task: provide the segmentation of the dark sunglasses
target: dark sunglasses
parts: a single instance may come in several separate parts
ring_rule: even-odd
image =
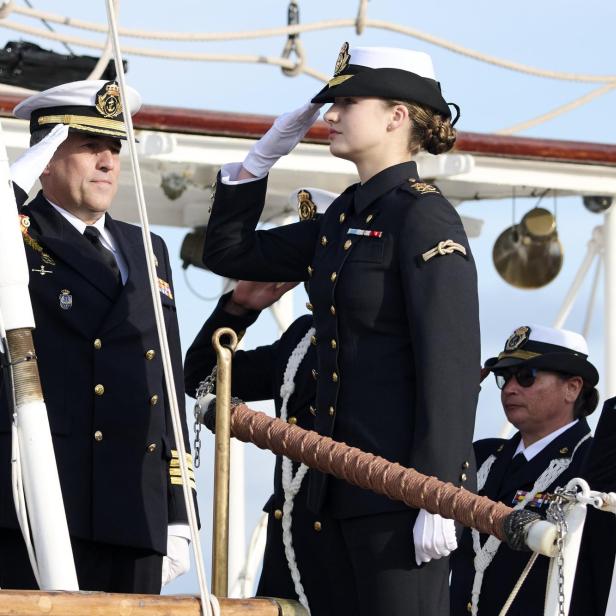
[[[535,382],[537,374],[537,369],[527,367],[523,367],[518,369],[513,369],[494,372],[497,387],[502,390],[502,389],[513,376],[521,387],[527,388],[531,387]]]

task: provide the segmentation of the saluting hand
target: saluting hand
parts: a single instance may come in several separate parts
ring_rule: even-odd
[[[307,103],[298,109],[284,114],[278,117],[271,128],[252,146],[243,163],[239,179],[244,179],[248,177],[264,177],[279,158],[291,152],[318,118],[321,104]]]
[[[224,307],[226,311],[237,316],[243,315],[249,311],[260,311],[270,306],[280,299],[285,293],[296,286],[298,282],[273,283],[244,281],[239,280],[231,296]]]
[[[25,151],[10,167],[10,175],[12,182],[21,188],[25,193],[29,192],[36,181],[43,172],[56,151],[60,144],[66,140],[69,130],[69,125],[57,124],[46,137]]]

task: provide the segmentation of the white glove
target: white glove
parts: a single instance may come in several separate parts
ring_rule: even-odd
[[[167,547],[167,554],[163,556],[162,569],[162,586],[164,586],[172,581],[176,578],[188,572],[190,568],[190,551],[189,549],[190,541],[186,536],[170,534],[174,531],[170,527],[168,536]]]
[[[438,514],[431,514],[426,511],[421,509],[414,525],[413,532],[416,562],[418,566],[423,562],[428,562],[433,559],[439,559],[448,555],[457,548],[457,540],[455,532],[455,525],[453,520],[443,518]]]
[[[14,163],[10,165],[10,176],[13,183],[18,185],[24,192],[28,193],[36,181],[40,176],[51,159],[59,145],[66,140],[69,130],[69,125],[57,124],[45,138],[25,151]]]
[[[243,168],[257,177],[264,177],[279,158],[289,153],[303,137],[319,116],[320,104],[307,103],[297,110],[283,114],[276,119],[273,125],[250,150],[243,162]]]

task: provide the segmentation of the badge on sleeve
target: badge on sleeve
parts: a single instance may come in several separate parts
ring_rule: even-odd
[[[160,278],[158,278],[158,285],[160,293],[161,293],[166,296],[170,299],[173,300],[173,296],[169,283],[165,281]]]

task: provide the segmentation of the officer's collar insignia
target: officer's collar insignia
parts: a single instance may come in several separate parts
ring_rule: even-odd
[[[24,243],[33,250],[41,255],[41,259],[45,265],[57,265],[50,255],[46,253],[40,243],[29,234],[30,220],[29,216],[23,214],[19,214],[21,232]],[[39,272],[43,275],[47,273],[53,273],[50,271],[45,270],[43,265],[43,272]],[[32,271],[38,271],[37,269]]]
[[[338,56],[336,62],[334,72],[334,77],[339,76],[348,66],[350,62],[349,46],[348,42],[344,42],[341,48]]]
[[[420,194],[437,193],[440,191],[434,186],[423,182],[419,182],[412,178],[409,181],[411,188],[420,193]]]
[[[72,308],[72,304],[73,302],[71,293],[68,289],[64,289],[60,291],[59,300],[60,308],[64,310],[68,310]]]
[[[173,295],[169,283],[160,278],[158,278],[158,285],[160,293],[166,296],[170,299],[172,300],[173,299]]]
[[[313,202],[311,193],[308,190],[302,189],[298,191],[297,195],[298,213],[300,221],[306,221],[315,219],[317,212],[317,205]]]
[[[523,346],[529,338],[531,332],[531,328],[527,326],[521,326],[515,330],[506,342],[504,351],[511,352],[516,350]]]
[[[115,82],[108,82],[96,93],[96,109],[104,118],[114,118],[122,114],[122,105],[120,97],[120,90],[118,84]]]

